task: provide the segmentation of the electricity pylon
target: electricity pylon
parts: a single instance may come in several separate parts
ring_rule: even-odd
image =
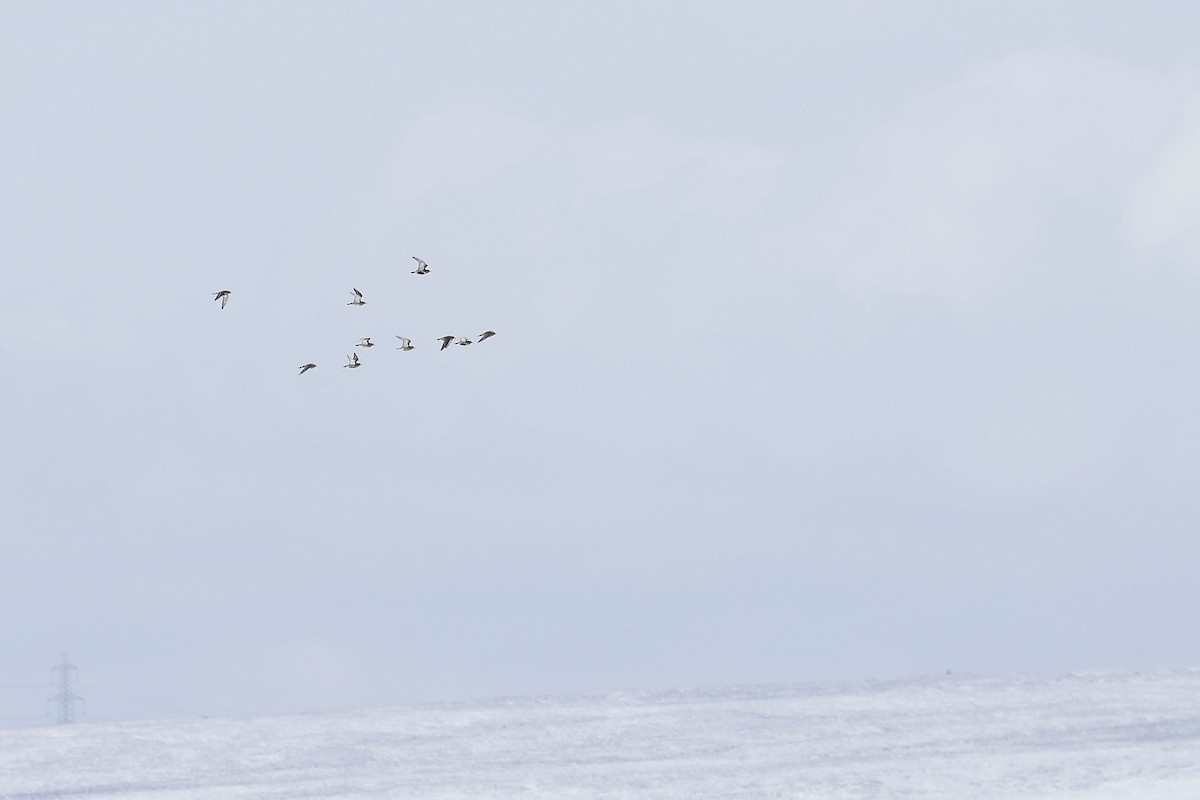
[[[59,691],[56,696],[48,699],[48,703],[57,703],[57,724],[63,724],[75,722],[75,705],[77,701],[83,705],[84,699],[74,694],[71,689],[72,673],[77,672],[77,668],[69,661],[68,656],[64,653],[61,663],[52,668],[52,676],[57,673],[56,681]]]

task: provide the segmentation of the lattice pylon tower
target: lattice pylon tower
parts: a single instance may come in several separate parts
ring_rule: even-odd
[[[75,708],[76,702],[83,703],[83,698],[73,693],[72,688],[73,673],[77,673],[77,668],[70,662],[68,656],[64,653],[61,662],[51,670],[59,690],[56,696],[48,699],[48,703],[55,703],[57,707],[57,724],[64,724],[75,722]]]

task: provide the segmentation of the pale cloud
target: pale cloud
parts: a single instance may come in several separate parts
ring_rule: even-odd
[[[17,308],[6,314],[0,324],[0,354],[14,360],[24,357],[32,359],[48,353],[59,355],[68,354],[76,350],[83,333],[71,315],[44,308],[24,309]]]
[[[544,188],[559,191],[554,176],[570,191],[585,197],[625,195],[634,203],[678,206],[719,216],[744,217],[764,202],[777,180],[782,157],[770,149],[744,144],[697,139],[673,133],[655,124],[630,120],[593,129],[578,130],[540,125],[531,120],[497,113],[487,108],[463,106],[444,110],[416,121],[394,148],[394,158],[389,172],[393,191],[404,203],[413,204],[422,193],[441,186],[479,186],[498,177],[523,172],[523,183],[551,180]]]
[[[856,288],[956,300],[977,297],[1013,278],[1037,255],[1029,251],[1036,238],[1054,229],[1060,217],[1088,213],[1121,213],[1120,202],[1160,145],[1186,86],[1176,77],[1135,71],[1077,55],[1020,55],[980,69],[912,103],[904,113],[864,145],[860,168],[803,231],[806,246],[818,255],[817,264]]]
[[[778,154],[768,149],[737,143],[712,142],[673,134],[649,123],[628,121],[576,137],[569,143],[570,161],[580,189],[588,194],[628,194],[668,192],[674,202],[722,216],[743,216],[765,198],[777,178],[782,159]]]
[[[499,113],[487,108],[461,106],[442,110],[419,119],[396,145],[392,173],[397,191],[410,202],[429,189],[448,184],[469,185],[492,178],[528,161],[552,145],[554,134],[529,120]]]
[[[585,190],[600,193],[614,193],[644,190],[664,180],[688,160],[688,154],[659,130],[647,124],[627,123],[607,130],[582,135],[573,144],[574,153],[572,161],[580,183]]]
[[[1174,116],[1169,140],[1147,166],[1130,195],[1126,218],[1126,232],[1133,245],[1150,250],[1180,250],[1191,259],[1200,261],[1200,95],[1193,84],[1191,93]]]
[[[1088,386],[1082,385],[1076,376],[1064,375],[1060,364],[1052,368],[1033,371],[1022,376],[1022,382],[1001,382],[973,404],[973,419],[968,421],[961,449],[951,447],[944,452],[949,461],[944,465],[957,492],[986,496],[1026,500],[1097,482],[1110,465],[1113,451],[1119,445],[1113,436],[1097,435],[1106,429],[1108,408],[1098,408]]]

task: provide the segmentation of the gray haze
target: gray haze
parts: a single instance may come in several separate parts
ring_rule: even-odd
[[[1200,10],[1194,4],[677,2],[7,3],[0,5],[0,227],[4,269],[0,597],[0,715],[41,714],[52,664],[70,652],[93,718],[303,711],[515,694],[896,676],[931,672],[1183,667],[1200,663],[1197,617],[1200,283]],[[497,330],[490,341],[439,353],[436,336],[477,334]],[[355,371],[340,367],[363,335],[380,343]],[[417,350],[397,353],[395,333],[413,338]],[[347,307],[354,286],[369,305]]]

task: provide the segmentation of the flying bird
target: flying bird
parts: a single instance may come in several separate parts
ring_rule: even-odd
[[[220,307],[224,309],[231,293],[231,290],[222,290],[214,293],[214,301],[220,300]]]
[[[307,371],[311,369],[316,368],[317,365],[314,363],[307,363],[299,367],[299,374],[303,374]]]
[[[352,300],[346,304],[358,306],[365,305],[366,303],[361,292],[354,287]]]
[[[443,350],[452,343],[455,337],[451,335],[438,338],[442,343],[440,350]]]
[[[477,341],[481,342],[490,337],[491,337],[497,334],[494,331],[488,330],[478,335]]]
[[[348,360],[347,364],[342,366],[348,368],[356,368],[361,366],[357,354],[351,354],[347,356]]]
[[[411,257],[417,262],[418,268],[411,273],[421,275],[430,273],[427,263],[423,260],[415,256]]]
[[[401,343],[399,347],[397,347],[398,350],[407,351],[414,349],[410,339],[402,336],[396,335],[396,338],[400,340]]]
[[[472,345],[472,340],[466,337],[460,337],[455,344],[461,346]]]
[[[370,340],[370,337],[364,337],[354,346],[368,348],[375,346]]]

